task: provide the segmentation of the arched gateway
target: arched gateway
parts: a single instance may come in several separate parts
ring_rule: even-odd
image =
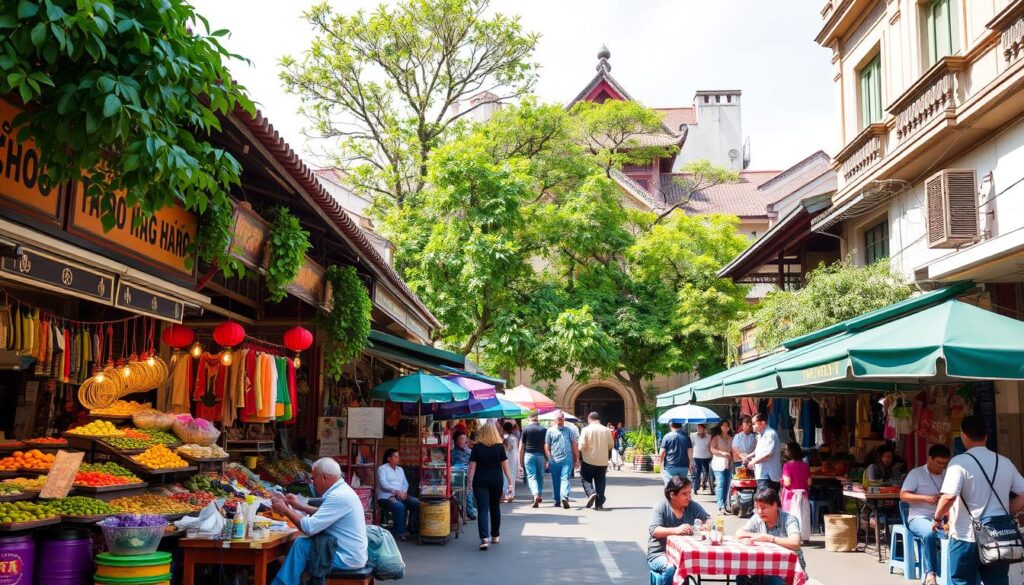
[[[590,412],[597,411],[601,416],[601,422],[606,423],[611,422],[616,424],[620,422],[627,424],[625,402],[620,394],[614,389],[604,386],[595,386],[586,389],[579,393],[572,406],[574,415],[584,421]]]

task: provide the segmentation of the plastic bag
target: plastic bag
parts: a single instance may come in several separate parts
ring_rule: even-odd
[[[375,525],[370,525],[366,527],[368,542],[368,563],[373,569],[373,577],[379,580],[396,580],[404,578],[405,564],[398,547],[391,533]]]
[[[200,513],[197,517],[191,516],[187,516],[174,523],[176,527],[190,532],[195,531],[203,535],[220,535],[225,525],[224,519],[218,507],[223,506],[224,500],[220,499],[209,503]]]

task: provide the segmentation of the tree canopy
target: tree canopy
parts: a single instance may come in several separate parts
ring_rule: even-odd
[[[539,37],[523,32],[518,18],[495,14],[486,16],[489,0],[411,0],[394,6],[382,5],[373,13],[337,14],[325,3],[314,6],[305,16],[316,35],[312,45],[300,58],[283,57],[281,77],[287,90],[299,96],[314,135],[339,141],[339,151],[331,153],[332,163],[346,170],[352,186],[374,198],[382,196],[399,205],[422,190],[426,182],[429,154],[449,139],[458,122],[476,109],[495,102],[527,95],[536,81],[536,66],[530,59]],[[456,104],[476,95],[479,102],[456,111]]]
[[[804,287],[796,291],[774,291],[768,294],[753,316],[756,327],[756,346],[763,351],[774,349],[785,341],[906,299],[913,291],[891,267],[887,259],[862,267],[855,266],[851,258],[828,265],[822,265],[809,273]]]
[[[138,205],[146,215],[178,201],[205,217],[199,238],[200,256],[209,261],[223,261],[222,268],[233,267],[225,253],[231,233],[231,208],[228,196],[231,186],[239,183],[240,166],[231,155],[206,141],[207,132],[220,129],[219,115],[231,113],[238,105],[251,112],[253,107],[242,87],[233,82],[225,62],[235,57],[219,43],[228,30],[210,31],[207,21],[183,0],[13,0],[0,4],[0,96],[17,96],[31,113],[18,116],[18,140],[34,139],[40,150],[43,179],[51,185],[87,177],[87,195],[99,199],[104,229],[114,227],[117,195],[122,192],[129,206]]]

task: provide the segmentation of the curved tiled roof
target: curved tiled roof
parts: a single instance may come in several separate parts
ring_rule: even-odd
[[[239,107],[234,114],[252,133],[275,159],[306,192],[317,205],[331,220],[346,240],[354,246],[360,255],[368,260],[374,270],[381,275],[397,289],[428,318],[435,327],[439,327],[440,323],[373,246],[366,234],[355,222],[344,209],[319,182],[315,174],[293,150],[274,128],[268,119],[258,109],[253,117]]]
[[[679,132],[681,125],[694,125],[698,124],[695,107],[672,107],[670,108],[651,108],[664,114],[663,123],[671,130]]]
[[[760,185],[777,175],[780,171],[743,171],[739,182],[716,185],[691,194],[689,201],[682,207],[687,213],[703,215],[717,213],[735,215],[741,217],[767,217],[767,205],[773,202],[772,198],[759,189]],[[667,174],[661,174],[660,191],[667,205],[676,205],[688,192],[676,182],[676,178],[685,177],[686,174]]]

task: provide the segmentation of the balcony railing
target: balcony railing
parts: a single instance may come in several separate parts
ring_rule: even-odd
[[[889,106],[888,111],[896,120],[895,133],[897,141],[901,143],[907,140],[921,128],[941,116],[954,116],[958,100],[958,73],[962,71],[966,62],[963,57],[945,57],[939,61],[912,86]]]
[[[839,171],[846,183],[854,179],[860,174],[873,166],[884,158],[885,154],[887,127],[885,123],[876,123],[867,127],[859,134],[835,157],[839,167]]]
[[[985,25],[989,29],[1000,33],[1003,58],[1008,65],[1017,61],[1024,53],[1024,0],[1015,0],[1010,2],[990,21]]]

